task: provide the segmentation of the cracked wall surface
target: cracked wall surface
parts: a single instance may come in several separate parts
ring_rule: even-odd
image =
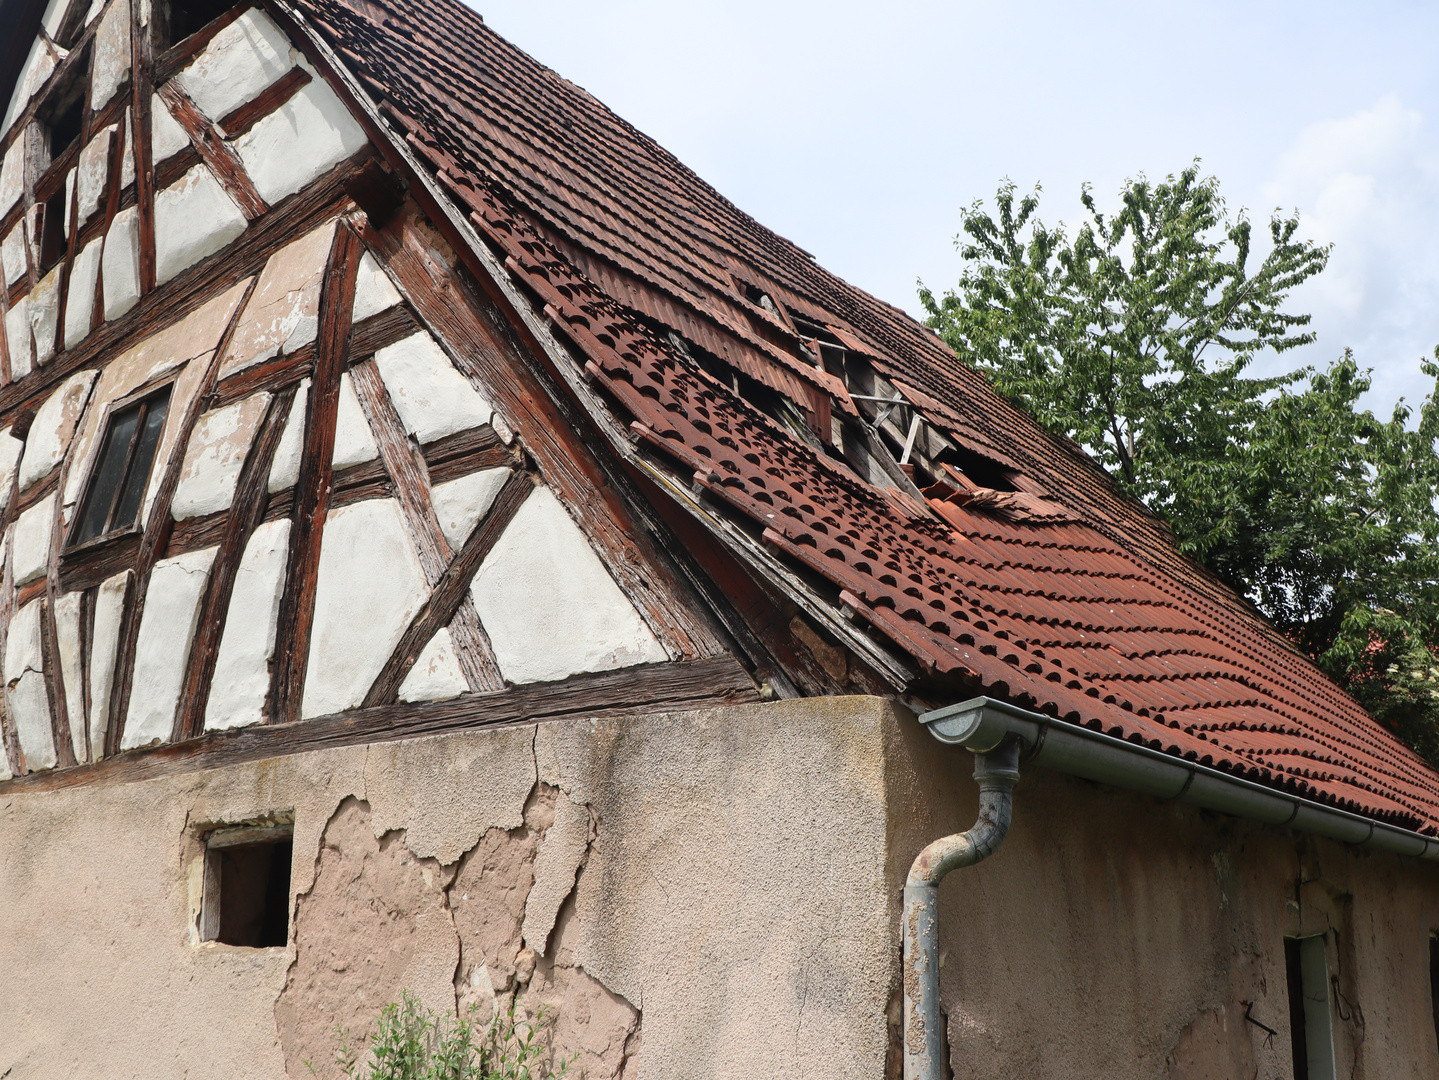
[[[0,969],[15,975],[0,982],[0,1074],[12,1080],[60,1075],[162,1078],[293,1078],[329,1075],[337,1025],[359,1035],[403,988],[439,1009],[507,1007],[553,1016],[553,1051],[583,1080],[781,1075],[795,1078],[875,1075],[884,1062],[892,937],[886,894],[883,731],[898,721],[892,705],[857,698],[738,707],[674,715],[553,722],[322,751],[140,782],[0,796]],[[285,949],[249,950],[198,941],[204,832],[216,825],[293,820],[292,944]],[[815,853],[823,853],[824,886],[813,887]]]
[[[971,756],[936,745],[907,712],[873,698],[784,702],[662,716],[560,721],[328,750],[145,781],[0,796],[0,1074],[14,1080],[77,1076],[276,1080],[328,1074],[337,1024],[361,1036],[382,1006],[407,988],[435,1008],[544,1007],[555,1018],[554,1049],[585,1080],[829,1079],[896,1075],[899,884],[919,847],[974,820]],[[1283,936],[1325,934],[1336,990],[1334,1023],[1341,1076],[1374,1080],[1439,1075],[1428,984],[1428,929],[1439,926],[1439,877],[1432,868],[1090,785],[1039,770],[1023,770],[1011,834],[995,857],[947,879],[941,898],[942,989],[957,1079],[1021,1076],[1041,1080],[1209,1080],[1290,1075]],[[198,941],[203,833],[218,825],[293,823],[292,945],[253,951]]]

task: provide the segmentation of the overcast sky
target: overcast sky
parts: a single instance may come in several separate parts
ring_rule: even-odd
[[[1040,215],[1049,221],[1078,219],[1078,186],[1088,179],[1104,205],[1129,175],[1174,173],[1196,155],[1220,181],[1228,204],[1262,222],[1275,207],[1300,211],[1305,235],[1336,245],[1328,270],[1294,297],[1292,308],[1312,311],[1320,338],[1301,361],[1323,366],[1349,346],[1376,372],[1371,405],[1385,414],[1401,394],[1417,405],[1428,390],[1417,363],[1439,343],[1439,101],[1439,4],[1413,2],[1324,3],[1071,3],[892,0],[887,5],[791,0],[469,0],[497,31],[649,133],[742,209],[812,253],[828,268],[887,301],[917,313],[916,278],[940,292],[958,278],[961,262],[952,247],[963,205],[992,195],[1001,178],[1045,186]]]

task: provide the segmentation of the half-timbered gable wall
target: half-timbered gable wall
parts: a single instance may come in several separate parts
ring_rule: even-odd
[[[603,487],[577,468],[555,435],[539,432],[504,375],[510,344],[465,301],[433,299],[437,287],[466,295],[443,245],[390,183],[362,128],[268,14],[242,2],[164,52],[163,7],[113,0],[74,10],[54,0],[6,114],[0,180],[4,326],[0,356],[0,496],[5,504],[0,649],[6,688],[0,778],[88,764],[128,751],[231,729],[329,717],[359,709],[380,726],[403,707],[715,652],[715,644],[657,619],[648,573],[605,510]],[[383,233],[347,192],[385,190],[394,224]],[[610,531],[608,553],[629,552],[622,570],[608,568],[575,517]],[[436,311],[451,323],[432,333]]]

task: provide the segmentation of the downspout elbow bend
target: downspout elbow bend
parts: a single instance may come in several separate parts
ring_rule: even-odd
[[[975,774],[981,792],[978,820],[968,832],[941,838],[926,846],[912,864],[904,891],[903,930],[904,1013],[902,1034],[905,1080],[939,1080],[942,1074],[942,1020],[939,997],[938,887],[945,875],[955,869],[976,864],[994,852],[1005,838],[1011,819],[1013,789],[1018,779],[1019,740],[1010,737],[993,750],[976,755]]]

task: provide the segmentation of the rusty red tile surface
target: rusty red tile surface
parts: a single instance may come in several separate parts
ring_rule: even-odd
[[[732,512],[754,523],[770,546],[831,583],[836,600],[934,676],[961,676],[975,688],[1080,724],[1406,827],[1433,832],[1439,824],[1439,778],[1227,589],[1180,554],[1160,521],[1129,499],[1074,445],[1051,436],[999,397],[923,326],[826,272],[805,253],[744,215],[658,146],[583,92],[509,45],[454,0],[297,0],[299,8],[365,87],[398,137],[409,142],[518,280],[550,314],[638,439]],[[808,345],[779,318],[750,301],[754,288],[864,357],[955,442],[1023,473],[1037,496],[1015,512],[949,502],[932,507],[882,491],[795,439],[670,340],[669,331],[812,411],[855,409],[839,379],[803,361]]]

